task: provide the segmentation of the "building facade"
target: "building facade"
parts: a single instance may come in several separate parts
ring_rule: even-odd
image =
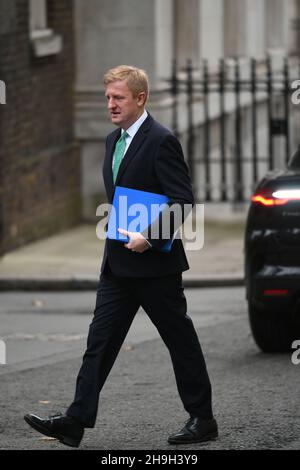
[[[179,67],[184,67],[188,58],[192,59],[194,67],[200,69],[204,59],[208,59],[211,74],[215,72],[216,65],[221,57],[255,58],[261,61],[268,54],[276,60],[299,50],[299,33],[296,21],[299,15],[299,0],[293,0],[130,0],[89,0],[88,7],[85,0],[75,0],[75,10],[77,65],[76,96],[76,134],[81,144],[82,189],[83,193],[83,216],[88,219],[93,218],[98,204],[104,198],[101,174],[101,166],[103,161],[105,137],[111,128],[107,114],[101,77],[108,68],[124,63],[136,65],[147,70],[149,74],[151,93],[148,108],[152,114],[166,126],[171,127],[172,117],[172,96],[166,92],[167,80],[170,76],[172,59],[176,59]],[[186,119],[179,123],[181,138],[184,145],[185,139]],[[201,127],[201,109],[196,117],[196,126]],[[262,145],[266,136],[261,132]]]
[[[105,149],[105,138],[112,128],[106,109],[102,77],[106,70],[119,64],[133,64],[148,71],[151,91],[148,108],[152,115],[165,125],[172,128],[174,98],[169,90],[172,60],[176,59],[180,71],[185,67],[187,59],[192,59],[195,76],[202,69],[204,59],[209,60],[209,74],[215,75],[220,58],[238,58],[242,62],[251,56],[262,62],[268,53],[274,62],[300,51],[299,28],[299,0],[68,0],[0,0],[0,253],[71,226],[83,219],[96,221],[96,208],[105,198],[101,171]],[[199,99],[194,106],[195,145],[199,155],[203,152],[203,103]],[[210,109],[212,157],[219,158],[218,125],[219,117],[212,98]],[[178,131],[188,159],[186,101],[184,96],[179,99],[179,114]],[[231,135],[226,152],[234,152],[234,107],[229,99],[226,124]],[[262,118],[267,111],[263,99],[259,103],[259,137],[261,149],[266,147],[267,132]],[[195,170],[200,189],[205,187],[202,164],[197,164]],[[246,99],[243,105],[242,121],[246,123],[251,120],[251,112]],[[292,119],[294,128],[291,141],[296,142],[299,131],[298,119]],[[244,129],[243,135],[246,151],[252,152],[249,137]],[[283,140],[279,137],[275,145],[279,162]],[[218,168],[212,169],[215,185],[219,185]]]
[[[81,217],[80,184],[80,158],[79,147],[74,138],[74,88],[75,66],[73,2],[69,0],[0,0],[0,80],[5,86],[5,104],[0,104],[0,254],[36,239],[51,234],[78,223]]]

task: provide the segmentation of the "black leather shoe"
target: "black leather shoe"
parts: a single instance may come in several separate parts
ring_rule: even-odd
[[[33,414],[26,414],[24,417],[25,421],[33,428],[44,435],[58,439],[62,443],[69,446],[74,447],[79,447],[82,438],[84,433],[84,426],[78,421],[74,418],[66,415],[60,414],[53,415],[43,419]]]
[[[201,442],[212,440],[218,437],[218,430],[217,423],[215,419],[206,420],[196,417],[191,417],[185,424],[185,426],[179,431],[169,436],[168,441],[171,444],[185,444]]]

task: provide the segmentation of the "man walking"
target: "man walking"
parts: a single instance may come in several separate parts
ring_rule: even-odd
[[[169,254],[160,250],[166,242],[159,227],[159,238],[155,237],[151,228],[143,233],[122,231],[130,237],[128,243],[107,239],[105,246],[94,315],[88,334],[87,347],[77,379],[74,399],[65,414],[52,416],[44,419],[32,414],[25,415],[26,422],[39,432],[57,438],[64,444],[78,447],[85,429],[94,427],[97,415],[99,394],[112,367],[138,309],[141,305],[156,327],[170,353],[179,394],[185,409],[190,416],[182,429],[168,437],[169,444],[181,444],[205,441],[218,437],[217,424],[213,416],[211,402],[211,387],[202,351],[192,321],[186,313],[186,302],[182,285],[182,272],[189,268],[181,239],[175,238]],[[103,175],[108,201],[112,203],[115,185],[128,188],[167,195],[170,204],[190,205],[194,202],[189,175],[180,144],[173,134],[154,120],[145,108],[149,92],[148,78],[143,70],[130,66],[119,66],[107,72],[104,79],[108,109],[112,121],[118,128],[107,137]],[[170,238],[176,228],[172,225]]]

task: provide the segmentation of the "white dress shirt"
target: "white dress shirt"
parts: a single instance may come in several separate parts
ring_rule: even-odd
[[[147,117],[149,115],[145,109],[143,113],[126,131],[128,135],[125,140],[126,146],[125,145],[125,150],[122,158],[123,158],[127,151],[129,147],[132,140]],[[150,247],[152,246],[149,242],[149,241],[145,239]],[[113,168],[114,162],[114,156],[113,159],[112,166]],[[124,131],[122,128],[122,135]]]
[[[128,135],[125,140],[126,146],[125,145],[125,150],[122,158],[123,158],[127,151],[134,137],[143,123],[146,119],[148,115],[147,111],[145,109],[143,113],[126,131]],[[113,168],[114,162],[114,156],[113,159],[112,166]],[[122,128],[122,133],[123,135],[124,131]]]

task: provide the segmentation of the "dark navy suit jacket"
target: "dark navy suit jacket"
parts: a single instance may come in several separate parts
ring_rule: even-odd
[[[167,195],[170,200],[170,204],[187,204],[192,205],[194,201],[188,169],[185,162],[181,146],[177,138],[167,129],[161,125],[148,115],[133,139],[121,163],[117,177],[116,185],[139,190]],[[122,277],[156,277],[179,273],[188,269],[189,267],[181,239],[174,239],[171,250],[168,254],[158,250],[166,241],[161,239],[157,240],[151,239],[151,230],[148,239],[153,247],[142,253],[137,253],[125,248],[123,243],[111,239],[106,240],[101,271],[103,271],[107,262],[114,275]],[[114,186],[112,172],[112,161],[116,142],[120,136],[121,130],[117,129],[108,136],[106,142],[106,153],[103,168],[103,176],[108,202],[112,204],[114,193]]]

